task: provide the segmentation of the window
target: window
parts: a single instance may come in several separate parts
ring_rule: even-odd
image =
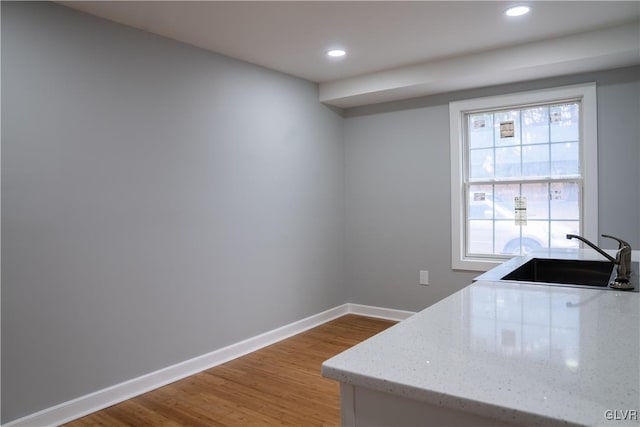
[[[566,239],[566,233],[580,234],[597,241],[597,128],[595,83],[450,103],[452,212],[452,265],[454,269],[486,270],[513,256],[524,254],[539,248],[577,247],[577,242]]]

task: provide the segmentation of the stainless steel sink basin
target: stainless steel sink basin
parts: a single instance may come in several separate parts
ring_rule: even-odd
[[[615,267],[613,263],[606,261],[595,261],[555,259],[533,258],[500,279],[506,280],[582,285],[592,286],[606,288],[611,280]]]

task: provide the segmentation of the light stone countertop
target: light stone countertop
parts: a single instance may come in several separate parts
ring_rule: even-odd
[[[479,281],[356,346],[326,361],[321,370],[325,377],[346,383],[434,404],[529,426],[606,425],[617,426],[640,425],[639,421],[607,420],[608,416],[621,418],[623,410],[635,410],[640,418],[640,294],[633,292],[571,288],[499,282]]]

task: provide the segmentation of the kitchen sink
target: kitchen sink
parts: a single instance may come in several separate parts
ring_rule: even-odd
[[[506,280],[582,285],[606,288],[611,280],[615,269],[615,265],[607,261],[595,261],[579,260],[557,259],[533,258],[508,274],[502,277],[501,280]]]
[[[616,277],[616,265],[606,260],[589,260],[569,258],[553,258],[537,257],[533,254],[514,258],[476,277],[473,281],[494,281],[517,282],[550,286],[571,287],[610,290],[617,290],[608,286]],[[639,263],[634,261],[631,265],[631,284],[635,287],[629,292],[640,292],[639,273],[640,267]]]

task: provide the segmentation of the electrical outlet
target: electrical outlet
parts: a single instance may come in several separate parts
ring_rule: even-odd
[[[420,273],[420,285],[428,285],[429,283],[429,272],[426,270],[421,270]]]

